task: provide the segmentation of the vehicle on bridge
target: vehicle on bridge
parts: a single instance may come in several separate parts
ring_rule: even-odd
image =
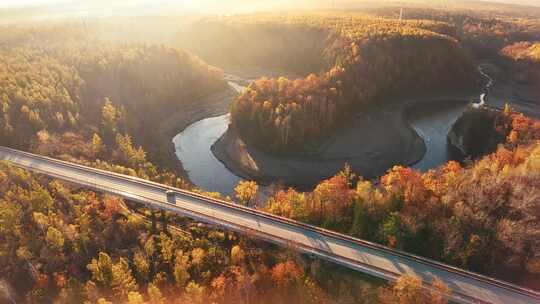
[[[176,204],[176,192],[172,190],[167,190],[166,193],[167,198],[167,202],[174,204]]]

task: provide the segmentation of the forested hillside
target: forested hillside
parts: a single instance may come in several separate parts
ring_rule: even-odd
[[[517,61],[520,60],[527,61],[527,62],[539,64],[540,62],[540,42],[530,42],[524,41],[522,42],[518,42],[511,45],[507,46],[501,50],[501,54],[510,58]]]
[[[290,26],[312,28],[311,32],[326,33],[326,39],[318,41],[325,50],[315,49],[315,53],[308,53],[307,58],[319,57],[320,66],[324,68],[320,74],[311,74],[303,79],[290,80],[285,78],[273,79],[262,79],[253,83],[231,106],[231,124],[246,141],[264,150],[281,153],[302,151],[306,146],[328,135],[348,120],[357,110],[378,104],[398,94],[407,95],[435,90],[439,88],[466,88],[474,85],[476,73],[470,59],[453,36],[456,32],[449,24],[427,21],[414,21],[400,22],[393,20],[367,17],[359,15],[342,15],[334,16],[322,15],[282,17],[270,16],[258,16],[227,20],[225,24],[239,22],[247,27],[267,27],[271,24],[279,24],[283,27]],[[296,57],[285,57],[273,57],[294,68],[290,61],[294,62]],[[299,44],[280,44],[284,50],[297,48]]]
[[[540,91],[540,41],[521,41],[505,46],[500,52],[501,56],[506,59],[506,63],[509,67],[509,69],[512,73],[513,79],[521,83],[531,83],[536,91]]]
[[[488,154],[494,152],[501,143],[508,142],[508,144],[516,145],[530,142],[540,138],[540,121],[528,118],[522,114],[514,112],[507,104],[502,112],[497,110],[481,107],[469,107],[465,111],[454,124],[448,135],[449,142],[455,147],[460,150],[464,157],[468,157],[477,158]]]
[[[115,197],[107,196],[15,168],[6,163],[0,163],[0,268],[4,270],[0,278],[3,300],[6,283],[13,288],[9,296],[22,303],[168,303],[176,301],[192,303],[229,303],[250,302],[255,299],[262,303],[331,303],[333,298],[356,298],[377,299],[377,289],[358,276],[334,269],[323,270],[330,266],[302,259],[294,254],[229,233],[198,225],[185,218],[149,211]],[[0,140],[1,144],[179,187],[198,191],[172,173],[153,163],[141,145],[161,150],[163,146],[153,146],[156,121],[198,96],[220,90],[225,85],[220,72],[180,50],[140,45],[121,46],[110,44],[91,46],[83,40],[68,39],[62,44],[60,30],[48,44],[31,34],[4,41],[0,50],[0,93],[2,105]],[[313,273],[309,267],[318,267],[320,272]],[[134,144],[131,134],[136,138],[138,144]]]
[[[322,182],[311,192],[303,193],[292,189],[281,191],[268,200],[267,208],[270,212],[345,233],[434,259],[463,268],[513,281],[534,288],[535,281],[540,275],[540,212],[540,122],[508,109],[487,125],[503,141],[496,151],[476,161],[463,165],[452,161],[436,169],[423,173],[409,168],[397,166],[376,181],[369,181],[353,174],[348,168],[334,177]],[[476,126],[471,125],[462,132],[466,134]]]
[[[164,140],[153,125],[179,109],[201,97],[226,88],[221,71],[206,64],[184,51],[165,47],[134,44],[121,46],[102,42],[99,47],[85,38],[73,39],[66,33],[66,43],[60,43],[64,31],[59,31],[54,41],[47,45],[46,36],[43,41],[29,34],[26,40],[19,39],[19,47],[0,47],[0,96],[2,104],[0,122],[0,143],[20,148],[28,148],[38,131],[44,130],[51,133],[74,132],[90,140],[95,132],[107,145],[115,142],[115,133],[130,133],[138,144],[147,147],[154,160],[160,161],[163,157]]]
[[[0,266],[3,270],[0,283],[5,289],[6,280],[15,291],[9,296],[18,303],[127,303],[131,304],[188,303],[284,303],[394,303],[397,299],[407,297],[412,300],[402,303],[413,304],[417,299],[429,303],[447,303],[439,292],[424,292],[421,288],[422,282],[416,277],[405,277],[394,287],[376,287],[381,283],[367,281],[364,277],[320,261],[304,258],[291,251],[277,249],[273,246],[231,233],[196,224],[184,218],[142,209],[119,198],[89,191],[16,168],[4,162],[0,162]],[[437,290],[449,292],[445,285],[435,280]],[[5,295],[0,292],[0,300]]]
[[[421,19],[434,20],[451,24],[455,27],[457,36],[468,50],[478,57],[495,59],[499,50],[508,44],[520,41],[532,41],[540,39],[540,9],[523,6],[513,6],[500,3],[486,3],[478,1],[474,3],[456,4],[454,8],[442,9],[416,6],[404,8],[402,17],[406,19]],[[398,18],[403,7],[398,5],[365,10],[367,13],[388,18]],[[471,7],[477,8],[471,11]]]
[[[81,96],[84,83],[75,69],[62,64],[59,60],[38,49],[15,49],[11,50],[3,50],[0,55],[0,95],[2,99],[2,112],[0,136],[2,144],[18,147],[27,147],[30,139],[34,137],[39,130],[46,129],[53,131],[59,131],[77,128],[80,123],[79,109],[81,102]]]
[[[314,13],[306,15],[253,15],[204,19],[177,34],[182,40],[163,45],[145,44],[140,41],[160,41],[159,26],[115,30],[122,21],[100,24],[72,23],[32,27],[0,27],[0,144],[217,197],[221,195],[197,189],[164,162],[171,139],[158,132],[159,122],[206,96],[228,88],[222,72],[174,45],[187,47],[209,63],[225,67],[254,64],[291,71],[306,77],[295,79],[261,79],[253,83],[232,105],[232,124],[247,142],[276,153],[302,152],[347,122],[356,112],[376,107],[393,96],[423,93],[444,88],[465,89],[476,82],[476,69],[463,45],[494,57],[504,45],[501,55],[526,67],[535,67],[539,45],[531,42],[537,25],[534,21],[465,16],[461,13],[443,14],[419,10],[404,19],[435,19],[440,21],[396,20],[396,9],[376,13],[393,19],[342,13]],[[449,293],[449,288],[435,280],[429,293],[417,277],[406,277],[391,285],[290,250],[203,224],[172,214],[149,210],[135,203],[29,172],[0,161],[0,283],[0,303],[8,293],[18,303],[276,303],[425,303],[446,304],[440,292]],[[424,173],[398,165],[373,182],[353,173],[349,168],[306,192],[293,189],[272,188],[261,204],[269,212],[326,228],[537,289],[540,275],[540,123],[508,108],[501,112],[473,112],[469,118],[474,123],[461,125],[461,130],[479,150],[462,163],[452,162]],[[257,183],[244,181],[235,189],[237,202],[248,205],[257,199]],[[174,17],[163,22],[170,25],[186,20]],[[168,27],[166,37],[176,31]]]
[[[317,73],[327,65],[323,59],[326,45],[334,39],[333,35],[326,29],[319,27],[314,27],[301,22],[287,23],[271,21],[265,22],[253,22],[247,17],[235,17],[231,20],[203,19],[184,28],[179,32],[175,42],[180,46],[196,53],[207,62],[225,68],[233,68],[255,66],[271,69],[278,69],[296,73],[300,75],[307,75],[313,72]]]
[[[182,50],[159,46],[140,45],[120,46],[113,44],[97,46],[85,45],[75,48],[65,48],[57,51],[57,55],[68,65],[74,67],[85,81],[84,93],[81,106],[82,115],[88,119],[95,125],[100,122],[101,110],[107,99],[122,110],[124,115],[126,132],[133,135],[136,142],[146,148],[147,152],[151,154],[154,160],[160,162],[166,157],[164,151],[171,138],[162,138],[158,128],[159,122],[188,105],[198,101],[202,97],[226,89],[227,85],[223,78],[222,71],[206,64],[194,56]],[[105,143],[115,140],[107,135]]]

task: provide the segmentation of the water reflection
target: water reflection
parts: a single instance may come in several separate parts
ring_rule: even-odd
[[[227,130],[229,123],[229,114],[216,117],[206,118],[191,125],[173,139],[176,149],[176,155],[183,165],[191,181],[198,187],[204,190],[232,196],[234,187],[243,179],[237,176],[230,171],[212,154],[211,147]],[[424,140],[426,147],[426,152],[422,160],[415,164],[413,168],[424,171],[434,168],[456,157],[447,142],[447,135],[453,124],[465,109],[468,103],[464,101],[456,101],[454,102],[433,102],[415,106],[408,110],[408,119],[411,125]],[[241,93],[245,88],[242,84],[247,83],[244,79],[228,74],[226,78],[232,88]],[[269,189],[262,188],[263,193]]]
[[[227,195],[232,195],[234,187],[243,179],[233,174],[215,157],[211,151],[211,146],[224,134],[228,127],[229,119],[229,114],[220,116],[204,119],[191,125],[173,139],[175,146],[177,155],[192,182],[201,189],[212,192],[218,192]]]
[[[447,162],[448,160],[455,159],[455,154],[447,141],[447,135],[454,123],[464,111],[468,103],[464,101],[456,101],[442,104],[438,103],[430,103],[420,106],[414,107],[408,111],[408,118],[411,125],[424,141],[426,146],[426,152],[423,159],[411,167],[419,170],[424,171],[434,168]]]

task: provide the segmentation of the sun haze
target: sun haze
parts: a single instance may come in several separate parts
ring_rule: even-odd
[[[357,304],[537,303],[540,299],[540,8],[537,1],[353,0],[0,0],[0,303],[177,304],[243,304]]]

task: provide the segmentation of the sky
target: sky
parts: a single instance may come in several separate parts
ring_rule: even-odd
[[[94,10],[127,10],[129,8],[134,10],[171,9],[175,11],[208,13],[221,12],[227,13],[235,11],[246,12],[257,10],[268,10],[294,6],[299,7],[306,7],[310,4],[318,3],[319,4],[330,6],[335,2],[354,2],[354,0],[251,0],[0,0],[0,8],[16,8],[37,6],[54,7],[73,10],[83,10],[87,11]],[[505,2],[509,3],[535,5],[540,6],[540,0],[492,0],[495,2]],[[445,0],[451,3],[454,0]]]
[[[257,0],[213,0],[215,1],[209,0],[0,0],[0,7],[17,7],[58,4],[66,3],[83,2],[95,4],[100,2],[107,3],[113,3],[118,4],[122,3],[126,5],[134,5],[146,4],[150,5],[158,3],[164,3],[168,4],[173,3],[178,6],[191,7],[204,7],[209,5],[228,2],[232,2],[235,4],[257,4],[265,1]],[[521,4],[535,4],[540,5],[540,0],[492,0],[495,2],[503,2]],[[279,2],[294,2],[296,1],[276,1]],[[333,0],[327,0],[328,4]],[[296,2],[303,2],[297,0]],[[453,0],[449,0],[450,3]]]
[[[39,6],[44,7],[51,7],[74,10],[95,10],[99,9],[104,10],[132,9],[136,10],[161,9],[172,9],[176,11],[193,12],[209,12],[218,11],[222,12],[233,11],[269,10],[292,4],[305,5],[315,0],[211,0],[0,0],[0,8],[19,8]],[[326,0],[317,0],[323,2]],[[328,0],[329,3],[333,0]]]
[[[94,6],[102,4],[103,5],[109,4],[118,5],[133,6],[146,5],[151,6],[159,4],[173,5],[181,7],[193,8],[198,7],[207,7],[211,5],[221,5],[225,4],[230,5],[253,5],[251,4],[259,5],[262,3],[269,3],[273,1],[257,0],[0,0],[0,7],[17,7],[40,6],[44,6],[62,4],[68,4],[81,3],[87,6],[91,5]],[[277,2],[306,2],[304,1],[278,1]]]
[[[52,4],[64,1],[70,1],[68,0],[0,0],[0,6],[5,7],[17,7],[32,6],[46,4]]]

